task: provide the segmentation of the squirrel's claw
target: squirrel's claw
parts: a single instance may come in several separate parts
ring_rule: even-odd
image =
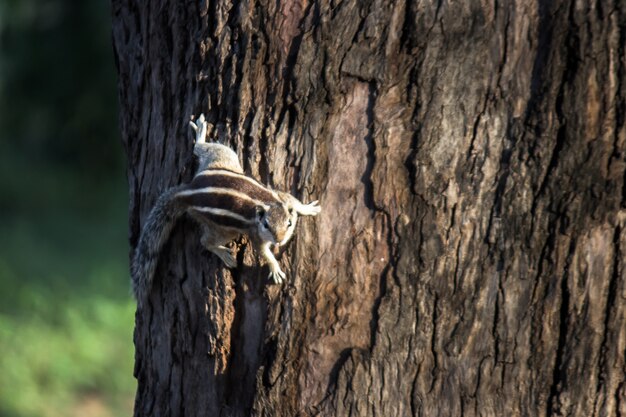
[[[269,273],[269,278],[271,278],[275,284],[279,285],[283,283],[283,282],[286,278],[286,275],[282,270],[278,269],[276,270],[271,270],[270,275]]]

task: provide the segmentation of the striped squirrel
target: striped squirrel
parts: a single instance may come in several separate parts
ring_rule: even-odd
[[[152,209],[141,232],[131,265],[132,289],[140,307],[149,294],[161,251],[178,219],[186,213],[198,223],[202,230],[201,243],[206,249],[219,257],[228,268],[235,268],[237,263],[231,251],[224,245],[235,239],[241,234],[248,234],[255,248],[269,265],[270,276],[276,284],[282,283],[285,276],[273,254],[271,248],[284,246],[293,235],[299,215],[316,216],[321,209],[317,201],[305,205],[290,194],[273,190],[245,175],[235,152],[224,145],[206,142],[207,124],[203,114],[194,122],[190,120],[190,125],[197,134],[193,152],[198,159],[198,169],[191,183],[171,188],[161,195]]]

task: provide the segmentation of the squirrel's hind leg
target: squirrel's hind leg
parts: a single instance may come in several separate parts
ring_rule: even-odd
[[[206,135],[208,128],[208,124],[203,114],[201,114],[196,121],[189,121],[191,128],[195,131],[196,137],[193,153],[198,157],[198,168],[197,172],[201,172],[210,169],[223,169],[243,174],[243,169],[240,164],[237,154],[230,147],[214,142],[206,143]]]
[[[230,249],[224,246],[220,245],[221,246],[212,246],[214,247],[205,246],[208,250],[218,256],[228,268],[234,268],[237,266],[237,262]]]
[[[215,230],[210,225],[202,224],[202,230],[201,243],[207,250],[219,257],[228,268],[234,268],[237,266],[237,262],[231,250],[223,245],[235,239],[237,236],[230,233],[221,233]]]
[[[205,119],[204,113],[202,114],[196,119],[195,123],[192,119],[189,123],[192,128],[196,134],[196,138],[195,143],[197,144],[202,143],[206,143],[206,137],[208,125]]]

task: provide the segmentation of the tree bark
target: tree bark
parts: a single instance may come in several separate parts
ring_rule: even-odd
[[[320,199],[323,211],[317,218],[301,218],[296,237],[279,259],[288,276],[288,285],[272,285],[246,239],[237,241],[239,268],[226,270],[216,258],[201,249],[197,227],[187,218],[180,222],[163,253],[148,307],[136,314],[136,416],[434,416],[519,415],[626,416],[626,125],[626,4],[620,0],[589,2],[569,0],[502,2],[330,1],[209,0],[196,2],[113,0],[113,40],[119,77],[122,135],[128,158],[130,242],[136,245],[142,222],[161,191],[192,178],[190,116],[205,113],[212,126],[210,138],[229,144],[238,152],[246,172],[272,187],[290,192],[305,201]]]

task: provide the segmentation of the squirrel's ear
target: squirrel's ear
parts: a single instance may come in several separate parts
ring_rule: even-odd
[[[258,219],[263,218],[266,212],[265,208],[262,206],[258,205],[254,208],[256,209],[256,215]]]

